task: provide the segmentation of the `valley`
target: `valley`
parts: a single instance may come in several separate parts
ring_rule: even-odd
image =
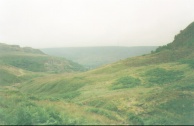
[[[60,57],[64,57],[75,62],[80,64],[89,69],[93,69],[101,66],[104,65],[116,62],[120,60],[126,59],[126,58],[138,56],[147,54],[153,51],[158,47],[156,46],[143,46],[131,47],[113,46],[101,46],[97,47],[75,47],[57,48],[50,48],[40,49],[46,54]]]
[[[173,42],[158,48],[150,54],[140,55],[135,57],[131,57],[90,70],[77,63],[65,59],[47,55],[39,50],[27,49],[3,44],[0,44],[0,124],[3,125],[53,125],[59,124],[78,125],[108,125],[112,124],[117,125],[193,125],[194,123],[194,65],[194,23],[191,23],[188,27],[181,31],[175,38]]]

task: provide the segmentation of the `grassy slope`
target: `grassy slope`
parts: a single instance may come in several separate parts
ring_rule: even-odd
[[[0,67],[0,86],[7,86],[12,85],[16,84],[15,85],[19,84],[23,82],[31,79],[34,78],[45,75],[48,75],[45,73],[36,73],[32,72],[17,68],[12,66],[4,65],[1,64]]]
[[[87,123],[108,124],[112,123],[117,124],[186,124],[193,124],[194,110],[194,95],[193,91],[194,89],[193,82],[194,70],[187,64],[183,64],[178,62],[174,62],[155,64],[148,65],[143,63],[137,67],[136,65],[132,65],[134,60],[130,59],[87,72],[71,75],[65,75],[55,76],[51,79],[48,77],[36,79],[22,86],[21,91],[32,94],[41,99],[40,101],[35,101],[39,104],[47,106],[48,103],[58,108],[61,112],[61,113],[66,112],[67,115],[79,118],[84,117]],[[133,85],[134,81],[129,79],[127,84],[131,84],[134,86],[123,86],[122,81],[120,84],[119,79],[128,76],[141,80],[138,84]],[[147,58],[149,59],[151,55],[138,57],[137,56],[138,62],[144,62]],[[116,83],[121,87],[117,89],[112,88]],[[59,109],[63,107],[63,112]]]
[[[166,63],[158,65],[135,67],[124,66],[120,63],[112,66],[107,66],[101,69],[75,75],[71,74],[52,76],[53,77],[47,76],[27,82],[24,85],[17,88],[18,92],[12,93],[14,89],[9,89],[5,94],[9,96],[10,101],[14,102],[15,105],[28,104],[23,107],[32,107],[32,111],[30,108],[30,116],[34,115],[33,107],[37,109],[39,108],[42,110],[52,108],[51,110],[60,112],[62,120],[62,122],[56,118],[58,123],[66,124],[143,124],[141,123],[147,124],[193,124],[194,109],[193,102],[194,104],[193,93],[194,88],[193,85],[193,70],[186,64],[170,63]],[[184,71],[183,77],[168,82],[168,78],[164,83],[158,84],[148,80],[152,75],[143,74],[155,68],[162,68],[168,70]],[[139,78],[141,81],[140,85],[134,87],[112,90],[111,86],[120,78],[127,76],[131,76],[135,78]],[[17,112],[19,107],[8,106],[7,108],[12,109]],[[16,93],[20,93],[22,91],[23,96],[15,95]],[[6,104],[2,101],[1,106]],[[30,102],[30,104],[26,103]]]

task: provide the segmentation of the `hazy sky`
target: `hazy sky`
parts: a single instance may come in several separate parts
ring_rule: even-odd
[[[11,44],[17,44],[23,46],[30,46],[35,48],[54,47],[79,46],[133,46],[148,45],[146,46],[155,45],[163,45],[173,41],[175,34],[177,34],[192,22],[194,21],[194,0],[0,0],[0,42]]]

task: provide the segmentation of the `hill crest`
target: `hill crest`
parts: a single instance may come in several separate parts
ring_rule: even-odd
[[[31,53],[40,54],[44,54],[42,51],[38,49],[34,49],[30,47],[21,47],[18,45],[8,45],[4,43],[0,43],[0,51],[3,52],[11,52],[9,51],[14,52],[20,52]]]
[[[84,67],[79,64],[76,63],[66,59],[47,55],[38,49],[34,49],[30,47],[24,47],[22,48],[18,45],[9,45],[1,43],[0,44],[0,65],[11,66],[13,66],[22,69],[34,72],[41,72],[56,73],[71,72],[82,71],[86,70]]]
[[[192,49],[194,46],[194,22],[191,23],[191,24],[187,26],[184,30],[180,30],[180,33],[176,35],[175,36],[173,42],[170,43],[166,45],[162,46],[158,48],[157,48],[155,52],[159,52],[165,50],[175,50],[183,48]]]

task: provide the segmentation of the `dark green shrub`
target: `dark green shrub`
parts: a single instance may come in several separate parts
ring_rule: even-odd
[[[193,76],[189,76],[191,77],[187,76],[187,78],[182,79],[181,81],[177,82],[176,83],[165,88],[165,90],[173,90],[171,89],[175,90],[175,89],[179,91],[194,91],[194,82],[193,84],[194,80]]]
[[[115,81],[111,86],[111,89],[115,90],[116,89],[131,88],[135,87],[136,86],[141,84],[141,83],[140,79],[129,76],[124,76],[126,77],[122,77],[117,80],[116,79],[116,83]]]
[[[16,124],[19,125],[32,125],[33,124],[32,121],[32,116],[30,112],[29,108],[19,108],[17,111],[16,118],[17,116]]]
[[[154,115],[150,116],[150,117],[145,123],[145,125],[173,125],[176,121],[172,119],[165,116],[166,115],[153,116]]]
[[[152,69],[146,72],[146,76],[148,76],[148,80],[150,83],[159,84],[171,83],[172,82],[177,81],[183,78],[183,73],[182,71],[174,70],[166,70],[162,68],[154,68],[156,69]]]
[[[174,124],[178,124],[191,125],[194,123],[193,116],[194,118],[194,100],[192,96],[188,96],[187,94],[179,94],[179,97],[175,99],[168,101],[167,102],[160,105],[159,107],[164,111],[172,113],[177,116],[175,117],[179,119],[174,120]],[[169,121],[173,119],[168,118]],[[169,124],[171,123],[167,123],[165,124]]]
[[[182,116],[184,115],[189,117],[190,116],[194,116],[194,108],[193,103],[194,105],[194,100],[191,96],[190,98],[183,94],[181,95],[183,96],[178,96],[183,98],[180,98],[174,99],[163,104],[161,104],[160,108],[161,108],[169,112],[170,112],[182,115]]]
[[[144,125],[144,123],[142,119],[133,113],[129,113],[128,115],[127,122],[132,123],[134,125]]]
[[[188,60],[183,60],[179,61],[180,63],[187,64],[193,69],[194,69],[194,59],[186,59]]]
[[[24,125],[41,124],[62,124],[63,122],[62,123],[62,118],[60,116],[59,112],[56,111],[51,108],[44,109],[44,108],[39,107],[35,107],[29,106],[31,107],[22,107],[16,110],[18,111],[16,113],[17,117],[16,124],[19,125]]]
[[[62,117],[61,118],[61,114],[53,108],[46,108],[35,105],[30,105],[27,101],[25,102],[24,102],[18,106],[4,109],[4,111],[2,111],[4,115],[2,118],[1,118],[4,123],[10,125],[37,125],[48,124],[52,125],[59,124],[63,124],[63,119],[66,119]],[[0,118],[1,116],[1,110],[0,112]]]

